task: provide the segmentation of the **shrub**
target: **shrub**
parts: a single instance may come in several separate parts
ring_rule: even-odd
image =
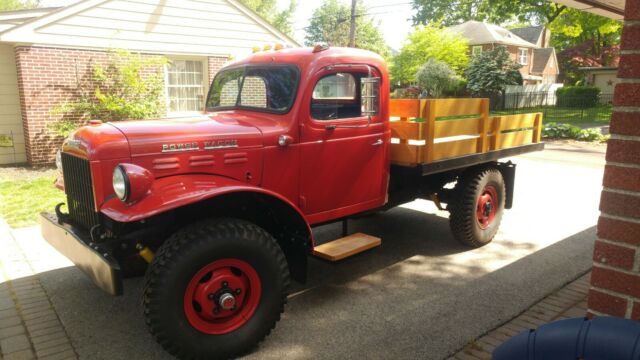
[[[466,72],[466,76],[468,81],[467,86],[470,92],[475,95],[486,96],[502,93],[507,85],[522,85],[523,81],[521,74],[519,70],[522,66],[514,62],[510,59],[508,51],[504,47],[500,46],[493,50],[484,52],[475,56]]]
[[[597,106],[599,101],[600,89],[596,87],[570,86],[566,86],[556,90],[557,102],[557,107],[578,108],[588,108]]]
[[[458,80],[455,72],[451,69],[447,63],[434,59],[430,59],[421,66],[416,75],[416,81],[418,85],[427,91],[429,97],[436,98],[441,97],[444,92],[452,88]]]
[[[574,125],[563,123],[558,124],[553,122],[551,122],[544,125],[542,133],[543,138],[560,139],[572,139],[580,141],[587,141],[591,142],[596,141],[603,142],[609,138],[602,134],[599,129],[595,129],[591,128],[587,129],[582,129]]]
[[[169,61],[163,57],[156,57],[146,58],[139,54],[133,54],[125,50],[111,50],[109,54],[109,60],[106,66],[94,64],[90,73],[83,79],[79,79],[77,92],[80,94],[77,100],[61,104],[52,110],[52,114],[63,114],[74,120],[64,119],[50,124],[49,129],[62,136],[66,136],[80,124],[76,119],[99,119],[103,118],[110,121],[116,121],[128,119],[144,119],[162,116],[165,112],[163,76],[159,68]]]

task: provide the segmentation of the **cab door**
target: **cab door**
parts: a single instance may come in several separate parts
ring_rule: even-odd
[[[362,91],[361,79],[377,76],[377,72],[366,66],[344,66],[336,66],[325,68],[314,76],[303,100],[308,109],[301,111],[301,146],[300,207],[308,216],[310,222],[317,223],[343,217],[385,204],[388,178],[388,154],[389,134],[379,110],[370,116],[362,116]],[[374,95],[379,106],[379,91]],[[371,101],[371,96],[365,96],[367,102]]]

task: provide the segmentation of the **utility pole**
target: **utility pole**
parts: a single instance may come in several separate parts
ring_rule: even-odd
[[[352,0],[351,15],[350,29],[349,40],[349,47],[355,47],[356,24],[356,16],[357,0]]]

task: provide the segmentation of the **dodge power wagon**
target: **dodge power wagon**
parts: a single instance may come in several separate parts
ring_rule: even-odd
[[[305,49],[288,49],[256,53],[223,68],[213,79],[201,116],[187,118],[105,123],[95,120],[75,131],[64,143],[57,159],[62,173],[55,185],[66,192],[67,203],[58,205],[53,214],[42,214],[42,235],[106,292],[116,296],[123,292],[123,278],[144,274],[143,314],[151,334],[170,353],[181,358],[229,358],[243,353],[266,337],[283,313],[290,280],[305,282],[309,255],[334,262],[380,245],[381,239],[366,234],[348,234],[347,219],[386,210],[417,199],[427,199],[450,212],[450,226],[455,239],[471,247],[481,247],[493,241],[505,210],[512,207],[516,165],[499,160],[544,148],[540,138],[542,114],[490,117],[488,99],[390,99],[390,80],[384,60],[375,54],[361,50],[318,46]],[[313,227],[342,220],[345,237],[322,244],[314,242]]]

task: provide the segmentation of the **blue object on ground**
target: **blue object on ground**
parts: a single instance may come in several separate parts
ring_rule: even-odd
[[[540,326],[537,330],[529,330],[516,335],[497,347],[493,353],[493,360],[574,360],[578,359],[591,360],[640,360],[640,322],[614,317],[596,317],[591,320],[584,318],[577,318],[557,321]]]

